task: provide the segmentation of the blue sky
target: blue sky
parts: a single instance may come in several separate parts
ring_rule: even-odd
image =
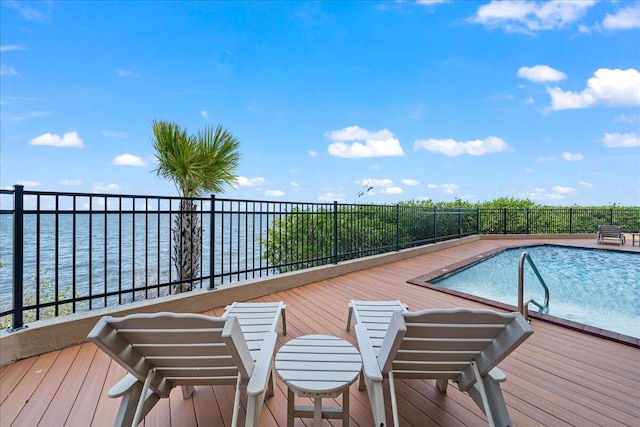
[[[320,201],[379,203],[429,199],[438,202],[459,199],[477,202],[502,197],[526,198],[547,205],[640,205],[640,2],[632,1],[419,1],[243,2],[5,1],[0,2],[1,105],[0,185],[7,189],[18,183],[31,190],[163,195],[177,195],[174,185],[155,176],[151,126],[153,119],[175,121],[194,133],[206,126],[223,125],[239,139],[241,156],[237,184],[218,197],[311,202]]]

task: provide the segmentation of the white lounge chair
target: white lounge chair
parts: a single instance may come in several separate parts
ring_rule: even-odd
[[[128,371],[127,375],[110,389],[108,395],[113,398],[123,396],[114,426],[136,426],[161,398],[167,398],[174,387],[182,386],[183,397],[189,399],[196,385],[236,385],[236,390],[232,421],[232,426],[237,425],[241,386],[246,383],[247,403],[245,426],[257,426],[265,395],[274,395],[275,377],[273,362],[277,333],[273,331],[265,332],[261,344],[261,348],[252,355],[238,320],[235,316],[221,317],[212,317],[199,314],[156,313],[152,314],[133,314],[121,318],[103,317],[89,333],[88,338]]]
[[[407,305],[398,300],[379,301],[355,300],[351,300],[348,306],[348,310],[346,330],[349,332],[352,318],[356,324],[361,323],[366,324],[371,331],[384,331],[380,334],[380,338],[384,337],[384,332],[388,327],[391,316],[394,311],[408,311]]]
[[[597,243],[603,243],[606,241],[610,241],[623,245],[625,242],[625,237],[622,231],[620,226],[616,225],[602,225],[598,227],[597,238]]]
[[[425,310],[414,312],[393,312],[382,346],[376,347],[365,324],[355,324],[355,331],[363,362],[363,375],[358,388],[363,389],[363,379],[366,385],[376,427],[386,427],[385,409],[383,395],[383,378],[388,376],[390,391],[394,426],[400,426],[395,390],[395,379],[435,379],[438,389],[444,393],[450,380],[454,381],[460,390],[469,394],[486,415],[490,426],[509,426],[511,423],[499,383],[507,378],[496,366],[534,332],[520,313],[504,314],[488,310],[447,309],[443,310]]]

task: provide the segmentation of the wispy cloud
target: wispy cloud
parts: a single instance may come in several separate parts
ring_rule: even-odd
[[[101,132],[103,136],[117,138],[124,138],[128,136],[129,134],[125,132],[116,131],[112,130],[102,130]]]
[[[519,69],[517,73],[518,77],[535,82],[559,81],[566,79],[566,74],[553,68],[546,65],[536,65],[532,67],[528,67],[524,66]]]
[[[585,159],[584,155],[577,153],[563,152],[562,155],[564,160],[567,161],[581,161]]]
[[[640,147],[640,136],[634,133],[626,133],[622,134],[618,133],[605,133],[604,137],[602,141],[605,146],[610,148],[635,147]]]
[[[9,0],[9,1],[4,2],[5,5],[10,7],[19,12],[20,14],[25,20],[30,21],[43,23],[50,22],[52,18],[51,17],[48,12],[49,11],[45,12],[32,6],[36,5],[42,8],[50,4],[50,2],[29,2]]]
[[[71,132],[65,133],[62,137],[58,134],[46,133],[37,137],[32,139],[30,142],[31,145],[39,145],[59,147],[68,147],[83,148],[83,140],[79,136],[75,130]]]
[[[336,157],[349,158],[403,156],[404,153],[398,139],[396,139],[393,133],[386,129],[374,132],[355,126],[351,126],[338,130],[330,131],[325,134],[326,137],[334,141],[329,145],[328,150],[329,154]]]
[[[490,136],[483,140],[475,140],[463,142],[456,141],[452,139],[436,139],[416,140],[414,144],[414,151],[425,150],[433,152],[437,152],[449,156],[458,156],[463,154],[467,154],[475,156],[480,156],[491,153],[495,153],[507,151],[510,147],[501,138]]]
[[[34,187],[38,187],[42,186],[42,183],[37,181],[24,181],[20,180],[16,182],[16,183],[25,187],[29,187],[33,188]]]
[[[281,197],[285,196],[285,192],[280,190],[266,190],[264,194],[268,197]]]
[[[2,115],[2,121],[17,122],[35,119],[51,115],[53,113],[46,111],[33,111],[17,115],[5,114]]]
[[[3,76],[19,76],[19,74],[13,67],[6,65],[2,64],[1,66],[0,64],[0,75]]]
[[[0,52],[6,52],[18,50],[26,50],[26,47],[25,47],[21,45],[3,45],[1,46],[0,47]]]
[[[474,16],[470,18],[470,22],[484,25],[491,28],[500,28],[507,32],[516,32],[530,34],[534,34],[539,31],[561,29],[579,21],[593,5],[598,3],[594,0],[566,1],[555,0],[538,2],[534,1],[507,0],[503,1],[492,0],[489,4],[481,5]]]
[[[142,74],[130,70],[126,70],[120,69],[116,71],[119,76],[124,77],[134,78],[138,78],[142,77]]]
[[[115,193],[119,192],[123,189],[120,185],[113,183],[93,183],[92,186],[93,192],[98,193]]]
[[[59,181],[59,184],[66,186],[79,186],[83,184],[83,181],[79,179],[63,179]]]

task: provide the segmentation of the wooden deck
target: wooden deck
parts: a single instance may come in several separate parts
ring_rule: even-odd
[[[499,366],[508,375],[502,389],[514,426],[640,426],[640,349],[535,319],[531,323],[535,333]],[[87,343],[19,361],[0,369],[0,426],[106,426],[112,424],[120,400],[107,398],[106,391],[119,380],[125,371],[92,344]],[[444,307],[487,307],[480,303],[407,283],[411,279],[498,247],[534,242],[500,240],[479,241],[327,280],[265,297],[262,301],[284,301],[287,306],[288,335],[279,337],[278,347],[291,339],[306,334],[332,334],[356,344],[353,332],[345,332],[347,305],[350,299],[401,299],[412,309]],[[431,381],[398,381],[397,391],[402,426],[471,426],[486,425],[486,419],[470,398],[450,386],[446,395],[439,394]],[[183,400],[179,388],[169,398],[161,400],[143,422],[145,426],[228,426],[231,422],[233,387],[197,387],[191,399]],[[276,394],[267,400],[261,415],[261,426],[286,426],[286,386],[278,379]],[[351,387],[351,426],[372,426],[372,420],[366,391],[360,392],[355,383]],[[563,240],[561,244],[592,245],[591,240]],[[310,420],[296,419],[295,426],[309,426]],[[221,315],[222,306],[207,312],[213,315]],[[340,421],[325,421],[323,426],[341,425]],[[623,249],[639,250],[628,243]],[[386,387],[386,404],[390,402]],[[241,410],[241,426],[245,416]]]

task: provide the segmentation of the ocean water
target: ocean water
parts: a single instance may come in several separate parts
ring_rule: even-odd
[[[70,294],[84,296],[140,287],[146,284],[166,283],[177,277],[171,258],[171,226],[172,218],[171,214],[147,212],[122,214],[112,213],[75,214],[70,213],[31,215],[26,215],[24,222],[24,278],[25,294],[34,288],[37,274],[41,283],[57,283],[61,295],[63,290]],[[210,252],[214,250],[214,274],[219,275],[241,270],[260,268],[265,262],[261,257],[260,238],[266,231],[266,223],[254,224],[251,216],[225,215],[216,216],[214,246],[210,241],[210,215],[204,214],[203,219],[202,247],[203,253],[201,270],[203,276],[209,276]],[[11,215],[0,215],[0,259],[3,265],[0,269],[0,311],[9,310],[12,298],[13,219]],[[235,278],[231,275],[219,280],[222,284],[251,277],[246,274],[238,274]]]
[[[529,254],[549,289],[550,293],[549,314],[631,336],[640,338],[640,254],[636,253],[595,249],[570,248],[550,245],[510,249],[433,282],[434,284],[458,291],[517,306],[518,272],[519,259],[524,250]],[[544,289],[528,264],[525,262],[524,298],[531,297],[539,302],[544,302]],[[538,308],[530,305],[530,312]]]

